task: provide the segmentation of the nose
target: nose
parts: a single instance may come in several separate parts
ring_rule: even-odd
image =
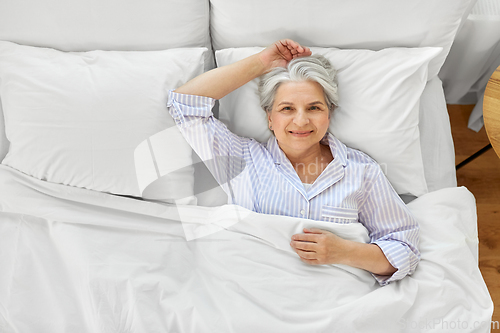
[[[307,125],[309,123],[309,119],[307,115],[303,110],[299,110],[296,114],[293,121],[294,123],[295,124],[300,127]]]

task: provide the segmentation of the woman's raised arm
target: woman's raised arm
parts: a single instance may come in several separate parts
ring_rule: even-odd
[[[312,54],[309,48],[302,46],[290,39],[283,39],[274,43],[262,51],[232,64],[211,70],[196,77],[175,90],[176,94],[177,93],[210,97],[216,99],[220,99],[231,92],[275,67],[285,67],[292,59],[303,56],[308,56]]]

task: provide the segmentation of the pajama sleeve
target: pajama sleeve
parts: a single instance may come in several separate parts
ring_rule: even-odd
[[[169,112],[183,136],[210,171],[216,180],[228,195],[230,199],[233,198],[230,180],[242,172],[246,165],[244,157],[248,149],[248,143],[250,139],[246,138],[240,137],[230,131],[225,124],[215,118],[211,110],[215,103],[215,99],[208,97],[175,93],[172,89],[169,93],[167,106]]]
[[[375,244],[380,247],[389,262],[397,271],[390,276],[384,276],[372,274],[380,285],[385,285],[393,281],[399,280],[414,272],[420,259],[420,253],[417,247],[419,240],[419,228],[417,222],[411,214],[409,210],[393,188],[379,166],[375,163],[370,166],[366,176],[366,188],[364,201],[360,210],[360,222],[363,223],[370,233],[371,243]]]

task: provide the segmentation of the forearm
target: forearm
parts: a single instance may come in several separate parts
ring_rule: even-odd
[[[220,99],[226,95],[254,79],[265,73],[267,69],[259,58],[258,53],[232,64],[211,70],[196,77],[175,90],[177,93],[194,95],[210,97],[216,99]]]
[[[363,269],[375,274],[382,275],[391,275],[398,270],[389,263],[389,262],[381,249],[375,244],[370,244],[350,241],[349,247],[350,249],[345,257],[345,264],[354,267]]]

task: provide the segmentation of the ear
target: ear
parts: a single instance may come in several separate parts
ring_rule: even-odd
[[[265,111],[267,112],[268,120],[268,127],[271,128],[272,126],[271,113],[270,109],[269,111]]]
[[[331,117],[331,116],[337,107],[336,105],[332,103],[330,108],[329,110],[329,114],[328,119],[332,118]]]

